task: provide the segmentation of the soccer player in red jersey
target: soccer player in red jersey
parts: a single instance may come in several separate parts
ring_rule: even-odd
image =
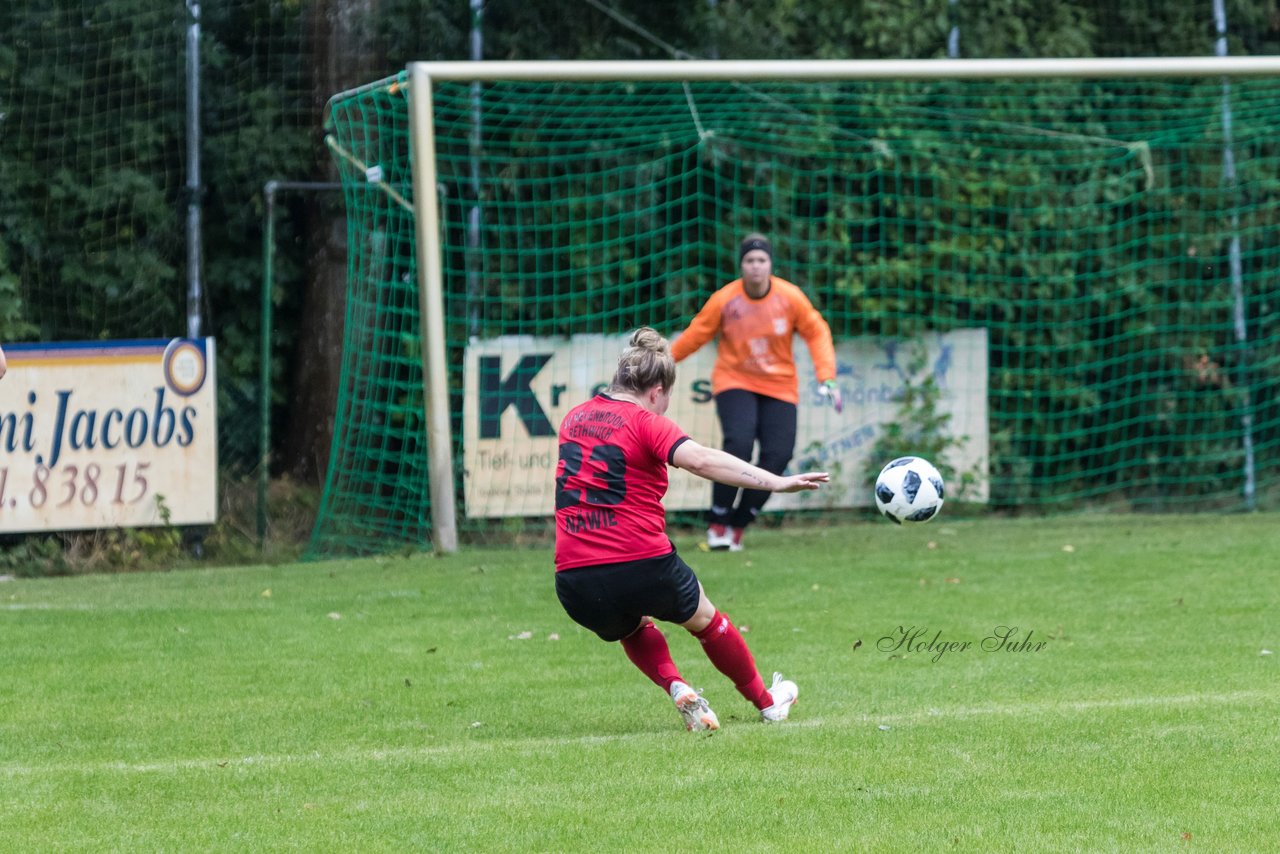
[[[799,693],[796,684],[777,673],[767,689],[743,638],[733,623],[710,602],[692,570],[679,556],[665,531],[665,510],[661,502],[668,488],[667,465],[673,465],[712,481],[772,492],[810,491],[829,481],[828,473],[812,472],[782,477],[723,452],[697,444],[666,416],[675,380],[675,364],[665,337],[647,327],[635,331],[621,356],[609,390],[572,409],[561,422],[556,480],[556,591],[569,617],[607,641],[619,641],[631,662],[671,697],[689,730],[718,730],[718,719],[703,697],[684,681],[672,659],[665,637],[652,619],[678,624],[697,637],[710,661],[768,721],[785,721]]]

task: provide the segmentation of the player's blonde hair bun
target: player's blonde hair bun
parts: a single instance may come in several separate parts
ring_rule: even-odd
[[[628,347],[621,354],[611,386],[612,390],[634,393],[642,393],[657,385],[670,390],[674,385],[676,372],[674,360],[671,356],[667,339],[651,327],[640,327],[631,334]]]

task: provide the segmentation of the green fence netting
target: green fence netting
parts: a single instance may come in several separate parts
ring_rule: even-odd
[[[462,460],[462,364],[467,342],[511,335],[550,336],[623,332],[643,323],[677,333],[716,286],[736,276],[736,243],[748,230],[766,231],[777,246],[775,272],[803,286],[828,319],[836,337],[903,336],[975,327],[989,331],[989,506],[1001,510],[1065,511],[1094,506],[1143,510],[1226,510],[1277,505],[1280,434],[1280,81],[1203,79],[787,83],[439,83],[434,91],[455,459]],[[332,457],[312,553],[371,552],[432,542],[423,406],[406,79],[402,75],[331,100],[327,130],[348,192],[350,267],[344,366]],[[458,513],[462,535],[483,539],[519,528]],[[385,192],[366,192],[372,176]],[[463,472],[453,477],[460,502]]]

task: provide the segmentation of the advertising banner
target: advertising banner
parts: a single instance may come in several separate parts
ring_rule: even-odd
[[[974,474],[978,481],[965,500],[987,500],[988,431],[987,412],[987,330],[963,329],[910,341],[866,337],[836,342],[838,382],[846,405],[838,415],[820,395],[806,344],[797,337],[793,347],[800,383],[797,444],[789,471],[820,470],[832,472],[832,485],[819,491],[772,496],[766,511],[806,507],[857,507],[875,503],[865,480],[868,469],[878,470],[887,461],[868,457],[885,424],[898,421],[901,390],[932,377],[941,392],[937,410],[949,416],[948,432],[957,443],[945,462],[955,470]],[[467,349],[464,371],[464,465],[466,514],[471,517],[544,516],[554,512],[554,475],[558,457],[558,426],[569,409],[607,387],[628,336],[581,335],[568,338],[507,337],[473,342]],[[721,448],[721,433],[711,394],[710,376],[715,357],[714,341],[677,366],[677,383],[667,415],[700,444]],[[709,505],[711,485],[707,481],[673,468],[665,505],[668,510],[699,510]]]
[[[5,345],[9,373],[0,381],[0,532],[57,531],[127,527],[210,524],[216,520],[217,446],[214,338],[23,344]]]

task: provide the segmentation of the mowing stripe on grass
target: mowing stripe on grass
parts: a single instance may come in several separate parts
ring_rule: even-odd
[[[656,737],[652,731],[612,735],[462,742],[435,746],[419,746],[387,749],[373,748],[327,753],[286,754],[250,756],[233,759],[198,758],[134,763],[109,761],[30,764],[13,762],[0,764],[0,774],[8,778],[55,773],[84,773],[115,772],[129,774],[162,773],[197,769],[222,768],[281,767],[321,763],[403,760],[484,750],[542,751],[549,748],[625,742]],[[899,714],[833,719],[811,718],[792,721],[770,729],[785,731],[835,725],[850,726],[902,724],[986,716],[1009,715],[1074,714],[1100,710],[1167,706],[1204,705],[1231,705],[1262,701],[1280,702],[1280,694],[1260,691],[1119,698],[1065,702],[1046,702],[945,709],[930,709]]]

